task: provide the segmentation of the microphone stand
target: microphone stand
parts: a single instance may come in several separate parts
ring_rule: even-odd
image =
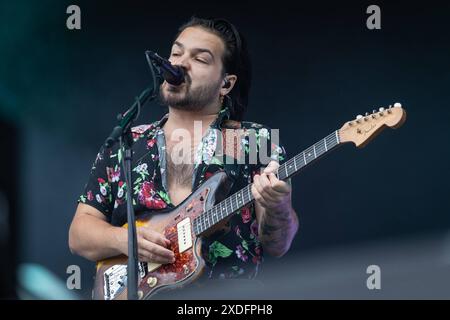
[[[137,249],[137,243],[135,217],[131,190],[132,190],[131,172],[132,162],[132,147],[133,141],[131,129],[135,120],[139,117],[141,107],[148,101],[154,100],[157,96],[159,85],[162,81],[161,73],[158,69],[158,77],[155,73],[153,64],[147,58],[152,75],[153,81],[153,87],[145,89],[135,100],[134,104],[123,114],[119,114],[117,118],[119,122],[117,126],[112,131],[104,143],[104,148],[111,148],[116,142],[120,142],[120,147],[119,152],[124,152],[124,156],[122,159],[122,167],[125,177],[125,181],[127,188],[126,196],[127,210],[128,236],[128,252],[127,275],[127,300],[135,300],[139,299],[138,292],[138,272]]]

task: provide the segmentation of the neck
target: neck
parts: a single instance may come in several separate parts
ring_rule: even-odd
[[[203,131],[205,131],[209,126],[216,118],[220,110],[220,106],[209,106],[204,108],[200,110],[192,111],[194,110],[176,109],[169,106],[169,115],[167,121],[164,126],[166,131],[171,131],[179,128],[183,128],[193,133],[194,127],[194,121],[201,121]]]

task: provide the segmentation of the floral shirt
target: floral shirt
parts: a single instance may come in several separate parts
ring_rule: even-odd
[[[247,121],[238,122],[229,119],[229,109],[223,108],[216,119],[210,126],[198,147],[195,157],[192,190],[194,190],[218,170],[224,170],[234,183],[230,195],[251,183],[255,174],[272,159],[281,162],[285,161],[286,153],[279,143],[272,142],[271,131],[268,127]],[[263,250],[258,238],[258,226],[253,202],[232,215],[224,229],[204,239],[202,243],[202,251],[207,270],[204,274],[209,278],[253,278],[257,275],[259,267],[263,260]],[[162,128],[169,115],[165,115],[162,119],[151,124],[134,127],[132,131],[134,142],[133,146],[132,185],[133,204],[136,215],[153,210],[171,210],[175,207],[168,194],[166,167],[166,149],[164,133]],[[92,206],[102,212],[113,226],[123,226],[127,221],[126,202],[126,182],[120,166],[124,151],[117,145],[109,149],[101,148],[94,162],[84,192],[78,201]],[[240,150],[243,152],[239,156],[246,161],[229,161],[229,157],[237,159]],[[257,156],[250,162],[251,152],[256,152]],[[266,158],[259,157],[264,152]],[[223,139],[225,135],[232,136],[227,138]]]

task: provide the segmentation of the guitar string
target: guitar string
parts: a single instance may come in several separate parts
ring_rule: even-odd
[[[197,225],[197,229],[199,226],[204,230],[197,230],[201,232],[214,225],[221,220],[232,214],[252,201],[253,197],[249,192],[253,183],[246,186],[210,209],[196,217],[193,221]],[[300,169],[304,167],[321,156],[335,147],[340,143],[337,138],[337,132],[335,131],[322,139],[282,164],[277,170],[277,176],[282,179],[286,179]],[[308,162],[306,159],[305,155],[314,153],[315,148],[315,154],[313,159]],[[303,164],[296,165],[300,158],[303,158]],[[282,171],[286,171],[288,175],[282,177]],[[288,172],[291,167],[295,167],[293,172]],[[236,204],[237,208],[234,209],[233,200]],[[331,137],[335,141],[329,141]],[[245,191],[249,194],[247,197]],[[238,200],[239,196],[242,200]],[[249,197],[249,200],[244,198]],[[211,225],[210,221],[214,222]]]
[[[248,191],[252,184],[248,185],[229,197],[222,202],[216,205],[198,217],[197,223],[204,229],[209,227],[241,208],[251,201],[252,197]],[[314,160],[316,159],[326,152],[331,149],[325,147],[325,142],[321,142],[320,141],[314,145],[317,146],[316,151],[316,156]],[[280,166],[279,172],[286,171],[292,171],[287,168],[292,168],[292,164],[294,163],[293,157],[290,161],[286,162],[285,166]],[[292,172],[288,172],[286,178],[290,176],[293,173],[299,169],[297,168]],[[301,168],[310,163],[311,161],[305,164],[301,164],[300,167]],[[305,152],[309,150],[313,152],[309,149],[314,148],[313,146],[305,150]],[[235,209],[233,202],[237,204]],[[317,156],[317,151],[319,152],[319,156]],[[294,169],[298,166],[294,165]],[[335,148],[332,145],[331,148]],[[281,179],[285,179],[282,176]],[[281,176],[280,172],[278,175]],[[322,143],[322,145],[318,144]]]
[[[250,194],[248,189],[251,188],[251,183],[237,192],[194,219],[194,222],[199,225],[204,230],[214,225],[219,221],[235,212],[250,202],[253,198]],[[294,168],[296,168],[295,159],[304,153],[308,152],[310,155],[314,150],[316,151],[314,159],[306,163],[300,164],[300,168],[294,169],[294,172],[288,173],[286,177],[281,177],[281,179],[285,179],[294,173],[319,157],[332,149],[340,143],[336,139],[336,132],[334,132],[329,135],[295,156],[279,167],[278,172],[286,171],[294,165]],[[330,148],[325,146],[326,141],[331,137],[333,137],[335,141],[332,142]],[[249,195],[249,199],[245,199],[245,190]],[[236,204],[238,208],[233,208],[233,200]],[[243,198],[244,204],[242,204],[242,200],[238,200],[238,197]],[[281,176],[279,172],[277,176]],[[243,197],[239,197],[242,193]],[[224,212],[226,216],[222,216]],[[210,221],[214,221],[211,225]],[[218,219],[217,215],[221,216]],[[214,216],[217,220],[215,222]]]

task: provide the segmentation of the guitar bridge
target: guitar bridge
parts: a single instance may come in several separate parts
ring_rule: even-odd
[[[116,298],[123,291],[127,285],[127,265],[114,265],[106,270],[104,273],[104,300],[112,300]],[[142,280],[148,273],[148,264],[145,262],[139,262],[138,265],[139,276]]]

